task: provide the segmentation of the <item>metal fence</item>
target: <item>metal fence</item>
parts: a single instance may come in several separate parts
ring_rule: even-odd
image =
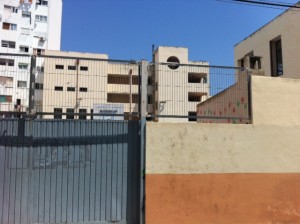
[[[249,96],[249,75],[243,68],[216,66],[211,66],[204,62],[202,63],[196,62],[191,64],[157,63],[151,64],[149,68],[149,73],[152,74],[149,78],[148,83],[148,111],[152,113],[148,114],[153,120],[160,121],[174,121],[178,122],[187,121],[195,121],[209,123],[222,123],[230,121],[230,122],[238,120],[239,122],[250,123]]]
[[[147,63],[132,61],[108,60],[105,55],[82,54],[73,58],[64,53],[57,53],[57,55],[39,55],[33,56],[5,54],[0,54],[0,116],[11,117],[12,112],[34,114],[46,119],[89,119],[101,120],[105,119],[116,120],[140,119],[142,109],[148,114],[148,120],[157,121],[185,122],[192,121],[211,123],[221,122],[240,123],[251,123],[251,101],[249,92],[250,78],[249,74],[241,68],[217,66],[212,66],[205,62],[191,62],[187,64],[165,63]]]
[[[18,55],[18,56],[11,54],[0,54],[0,111],[11,111],[26,112],[29,102],[29,84],[31,64],[31,57],[28,55]]]
[[[0,224],[47,223],[139,223],[141,174],[140,161],[141,156],[140,137],[140,121],[86,121],[54,120],[4,119],[0,119]]]
[[[0,64],[0,112],[21,112],[40,115],[44,118],[67,119],[102,119],[105,114],[115,115],[122,115],[119,119],[123,119],[123,116],[128,119],[128,116],[137,115],[139,112],[139,63],[134,61],[108,60],[106,55],[100,55],[86,54],[86,57],[72,57],[57,53],[59,55],[38,55],[34,56],[10,54],[0,54],[0,60],[8,62]],[[113,116],[107,119],[118,119],[118,116]]]

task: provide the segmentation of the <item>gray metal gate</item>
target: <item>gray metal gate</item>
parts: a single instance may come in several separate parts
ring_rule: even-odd
[[[0,224],[63,223],[139,223],[140,207],[141,155],[140,126],[142,121],[62,120],[53,120],[1,119],[0,124]]]

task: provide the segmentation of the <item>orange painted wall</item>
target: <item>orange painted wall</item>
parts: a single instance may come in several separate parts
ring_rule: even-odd
[[[250,224],[300,224],[300,174],[190,174],[148,174],[146,177],[146,224]]]

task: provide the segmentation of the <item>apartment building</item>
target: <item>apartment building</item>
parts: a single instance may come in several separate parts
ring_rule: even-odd
[[[300,47],[299,43],[300,37],[300,16],[299,11],[290,8],[277,17],[247,37],[235,46],[234,51],[235,59],[235,65],[241,67],[246,67],[254,70],[255,74],[268,76],[288,78],[300,78],[299,72],[300,68],[299,60],[300,54]],[[300,1],[295,5],[300,6]]]
[[[154,53],[154,68],[152,82],[153,80],[153,87],[150,91],[152,90],[153,102],[153,108],[151,112],[158,117],[155,119],[158,121],[179,122],[196,121],[196,119],[190,118],[182,119],[184,118],[166,118],[165,115],[188,116],[196,116],[196,112],[197,104],[209,98],[209,63],[204,61],[189,61],[187,48],[177,47],[169,47],[159,46]]]
[[[139,67],[137,62],[127,62],[108,60],[108,55],[104,54],[96,54],[72,52],[52,51],[46,51],[46,55],[37,58],[45,63],[41,67],[36,69],[35,82],[35,112],[55,113],[55,115],[45,115],[44,118],[71,119],[123,119],[122,117],[94,116],[91,114],[114,114],[133,113],[138,112],[138,103],[139,99],[138,92],[138,71]],[[64,113],[69,113],[69,115],[61,115]],[[73,115],[79,112],[79,116]],[[51,54],[51,58],[46,56]]]
[[[123,61],[109,60],[108,55],[72,52],[52,51],[46,51],[45,55],[37,57],[36,64],[41,66],[36,66],[34,103],[36,112],[55,113],[55,115],[45,115],[44,118],[75,119],[124,119],[121,117],[102,117],[94,114],[133,114],[139,111],[139,78],[140,63],[135,61]],[[189,120],[187,116],[196,116],[196,107],[198,103],[203,101],[209,97],[209,70],[207,62],[192,62],[188,61],[188,48],[164,47],[158,47],[154,54],[154,63],[149,62],[147,77],[148,79],[148,85],[147,89],[148,95],[147,110],[148,114],[154,116],[156,121],[196,121],[192,119]],[[164,118],[163,115],[171,115],[186,116],[186,119],[178,118]],[[73,115],[73,113],[79,113],[80,115]]]
[[[62,6],[62,0],[1,0],[0,5],[0,40],[1,44],[0,49],[0,104],[1,110],[10,110],[24,111],[28,110],[29,100],[29,87],[31,60],[29,55],[36,54],[42,54],[47,49],[56,50],[60,50],[61,40]],[[25,55],[16,57],[10,54],[20,54]]]
[[[0,35],[1,44],[0,53],[24,53],[26,54],[39,53],[46,49],[53,50],[60,50],[61,40],[62,7],[62,0],[2,0],[0,4],[0,20],[1,24]]]

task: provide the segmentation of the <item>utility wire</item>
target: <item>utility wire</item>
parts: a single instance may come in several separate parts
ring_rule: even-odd
[[[241,2],[236,2],[228,0],[216,0],[216,1],[228,3],[232,4],[245,5],[254,7],[267,8],[271,9],[282,10],[282,11],[286,10],[285,8],[281,7],[270,6],[262,5],[257,5],[249,3]],[[299,11],[296,9],[289,9],[293,11]]]
[[[300,6],[289,4],[277,3],[269,1],[267,2],[260,1],[250,0],[230,0],[233,2],[239,2],[243,3],[256,4],[260,5],[273,6],[279,7],[294,8],[300,9]]]

